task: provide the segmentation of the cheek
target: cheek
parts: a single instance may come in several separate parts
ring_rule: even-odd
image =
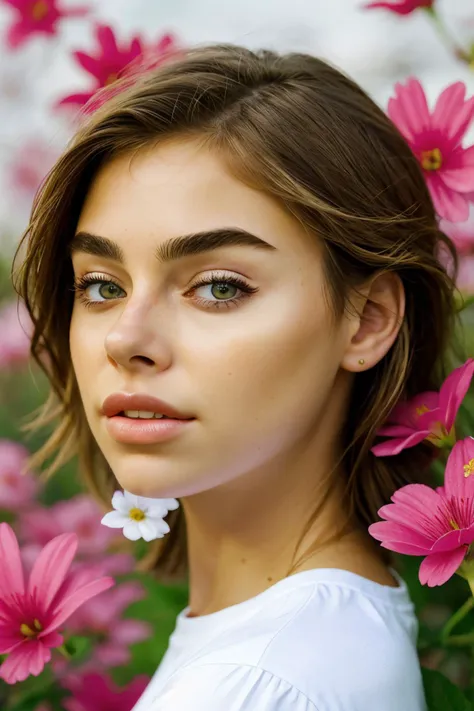
[[[286,293],[257,309],[243,309],[241,317],[231,316],[209,334],[196,340],[196,346],[188,357],[192,358],[191,373],[196,369],[201,373],[202,392],[207,396],[203,405],[205,410],[220,411],[224,420],[244,414],[247,422],[276,421],[291,414],[309,415],[329,390],[339,367],[338,358],[337,335],[332,331],[326,304],[322,297],[309,301],[305,296],[310,292],[302,290],[298,295]]]

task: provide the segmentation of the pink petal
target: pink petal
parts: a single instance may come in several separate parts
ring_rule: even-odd
[[[6,598],[12,595],[17,594],[21,596],[25,595],[25,585],[19,545],[13,530],[9,524],[5,523],[0,523],[0,566],[2,569],[2,574],[0,577],[0,598]]]
[[[101,82],[103,73],[103,62],[99,59],[95,58],[80,51],[75,51],[73,55],[78,64],[87,72],[93,76]]]
[[[438,586],[443,584],[453,576],[463,561],[466,553],[466,549],[463,547],[455,550],[443,553],[436,553],[428,556],[422,561],[419,571],[419,579],[422,585],[426,584],[430,587]]]
[[[446,429],[449,432],[454,424],[459,408],[470,386],[472,378],[474,374],[474,359],[470,358],[461,366],[453,370],[443,383],[440,390],[440,407],[444,412],[444,421]]]
[[[469,215],[469,204],[466,198],[459,193],[450,189],[443,181],[438,172],[433,172],[425,176],[426,180],[433,202],[436,211],[439,216],[451,222],[462,222],[468,219]]]
[[[15,50],[24,44],[29,38],[31,34],[31,31],[26,23],[21,19],[10,26],[7,31],[6,38],[6,43],[9,48]]]
[[[461,140],[468,126],[474,115],[474,103],[472,99],[465,103],[466,86],[463,82],[458,81],[445,88],[438,98],[436,104],[432,117],[432,127],[448,137],[454,144]]]
[[[371,452],[377,456],[388,456],[395,455],[407,448],[414,446],[423,440],[430,433],[422,431],[423,432],[416,432],[409,437],[403,438],[397,438],[378,444],[371,448]]]
[[[386,547],[399,552],[405,552],[400,548],[406,545],[411,551],[417,549],[417,553],[409,553],[419,555],[427,555],[432,546],[432,542],[429,538],[422,535],[404,525],[387,521],[372,523],[368,530],[372,537],[384,543]],[[392,547],[397,544],[397,548]]]
[[[48,633],[56,629],[62,625],[64,621],[70,617],[79,607],[93,597],[115,585],[115,580],[110,577],[103,577],[96,581],[90,582],[73,592],[66,598],[62,600],[54,611],[53,616],[53,621],[45,628],[44,632]]]
[[[414,428],[410,426],[395,424],[393,425],[389,424],[387,425],[383,425],[377,432],[377,436],[405,437],[410,436],[414,433]],[[426,436],[430,433],[426,430]]]
[[[91,13],[91,8],[87,6],[78,6],[64,9],[61,12],[63,17],[67,17],[71,18],[76,17],[82,17],[87,15]]]
[[[462,193],[471,193],[474,188],[474,145],[466,149],[459,147],[452,152],[446,160],[440,173],[440,177],[447,187]]]
[[[115,58],[118,53],[118,49],[115,36],[112,27],[107,25],[98,25],[96,28],[96,33],[98,41],[101,46],[103,58],[110,60]]]
[[[445,534],[448,530],[436,514],[444,508],[444,500],[439,494],[426,485],[418,484],[412,484],[402,488],[408,488],[407,496],[400,501],[400,498],[394,503],[383,506],[377,513],[380,517],[392,522],[402,524],[423,536],[428,546]]]
[[[79,106],[83,106],[91,99],[95,92],[85,92],[81,93],[77,93],[69,95],[57,102],[56,106],[59,107],[64,105],[75,104]]]
[[[29,578],[28,592],[31,596],[36,588],[39,599],[47,609],[64,581],[77,550],[78,542],[77,534],[71,533],[64,533],[54,538],[44,547],[34,565]]]
[[[412,140],[418,135],[429,128],[430,124],[430,116],[425,94],[421,84],[416,78],[411,77],[407,81],[405,86],[399,83],[395,84],[396,97],[395,101],[397,101],[401,111],[395,113],[399,118],[403,115],[403,129],[399,125],[399,128],[406,136],[408,140]],[[393,101],[389,101],[388,112],[391,119],[396,123],[393,111],[394,107]]]
[[[10,653],[7,658],[0,667],[0,677],[10,684],[25,680],[29,675],[38,676],[44,668],[45,664],[49,662],[51,658],[51,653],[50,649],[45,647],[37,641],[31,640],[31,641]]]
[[[446,496],[449,497],[453,496],[457,499],[468,498],[474,498],[474,473],[465,472],[469,475],[465,476],[464,466],[469,466],[470,461],[474,459],[474,440],[471,436],[464,439],[457,441],[450,453],[446,463],[444,479],[444,485]]]

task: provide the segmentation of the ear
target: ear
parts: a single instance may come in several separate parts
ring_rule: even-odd
[[[405,291],[399,275],[393,272],[384,272],[376,274],[362,289],[358,290],[356,297],[352,301],[354,309],[354,316],[349,317],[350,322],[349,335],[350,341],[344,354],[341,364],[342,369],[352,372],[358,372],[371,368],[384,357],[395,341],[401,327],[405,313]]]

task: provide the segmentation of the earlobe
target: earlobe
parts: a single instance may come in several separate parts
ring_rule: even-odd
[[[394,272],[384,272],[376,275],[371,281],[369,289],[365,291],[365,298],[353,323],[357,331],[352,330],[352,334],[340,366],[350,372],[359,372],[370,368],[380,361],[391,348],[397,337],[404,318],[405,310],[405,290],[400,276]]]

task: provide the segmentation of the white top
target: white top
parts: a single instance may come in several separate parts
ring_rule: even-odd
[[[289,576],[253,598],[208,615],[188,618],[189,606],[180,613],[166,653],[157,671],[133,711],[426,711],[421,675],[416,649],[418,624],[405,582],[395,571],[391,570],[400,587],[385,586],[343,569],[312,569]]]

